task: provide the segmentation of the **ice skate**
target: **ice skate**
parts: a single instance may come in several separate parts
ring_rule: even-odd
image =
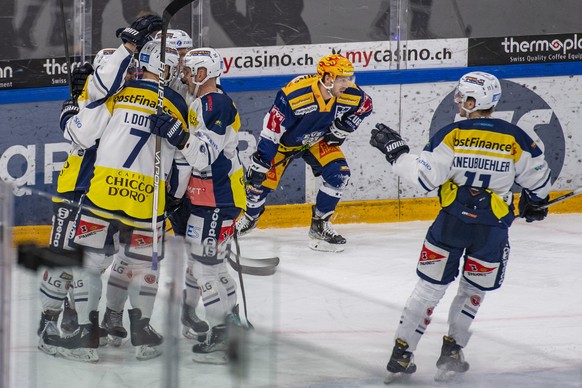
[[[242,328],[242,326],[239,314],[239,307],[237,304],[232,310],[232,312],[226,316],[225,323],[211,328],[210,332],[205,341],[199,344],[194,345],[192,349],[193,353],[193,360],[196,362],[206,364],[216,364],[220,365],[228,363],[230,354],[229,351],[228,330],[232,330],[233,327]]]
[[[389,384],[397,379],[407,378],[411,374],[416,373],[416,366],[414,363],[413,353],[407,350],[409,346],[406,342],[400,339],[396,339],[392,354],[387,365],[387,371],[389,372],[384,381],[385,384]]]
[[[315,205],[312,208],[312,223],[308,234],[311,239],[309,246],[312,250],[331,252],[342,252],[346,243],[346,239],[335,230],[329,220],[332,214],[330,213],[324,217],[318,217],[315,212]]]
[[[38,349],[47,354],[53,356],[57,354],[57,346],[55,345],[56,341],[60,338],[60,333],[57,327],[55,320],[48,320],[44,326],[43,329],[39,335]]]
[[[216,364],[218,365],[227,364],[228,360],[227,352],[226,351],[228,346],[226,339],[226,325],[218,325],[211,328],[209,334],[204,342],[194,345],[192,349],[193,353],[193,360],[198,363],[207,364]]]
[[[55,336],[51,336],[46,331],[43,337],[43,341],[48,345],[57,347],[57,356],[75,361],[88,362],[98,362],[99,360],[97,349],[99,346],[99,328],[98,317],[99,315],[97,311],[92,311],[89,315],[90,324],[80,324],[78,328],[71,336],[55,338]]]
[[[187,338],[196,340],[199,342],[204,342],[210,329],[208,323],[197,316],[195,309],[195,307],[186,304],[186,292],[184,289],[183,295],[183,299],[181,321],[183,325],[183,329],[182,334]]]
[[[150,318],[142,318],[141,309],[134,309],[128,310],[130,321],[131,344],[136,348],[136,358],[141,361],[151,359],[159,356],[162,354],[161,345],[163,341],[163,337],[153,329],[150,324]]]
[[[244,212],[242,216],[236,221],[236,229],[238,236],[242,236],[246,235],[256,228],[259,218],[262,213],[262,211],[257,217],[253,217]]]
[[[438,370],[435,376],[435,381],[440,382],[444,382],[449,381],[456,377],[456,376],[469,370],[469,364],[465,361],[461,346],[456,343],[455,339],[444,335],[443,339],[443,343],[440,356],[436,363]]]
[[[39,327],[37,330],[37,335],[41,336],[41,334],[45,329],[47,325],[49,322],[53,322],[56,327],[56,324],[59,318],[60,312],[61,311],[46,310],[41,313],[41,318],[40,320]]]
[[[101,326],[107,333],[106,340],[107,343],[113,346],[118,347],[122,344],[123,339],[127,338],[127,332],[123,325],[123,310],[119,312],[113,310],[107,307],[102,321]]]
[[[66,334],[71,334],[77,330],[78,326],[78,319],[76,310],[71,307],[70,303],[68,298],[65,298],[64,303],[63,315],[60,327],[62,332]]]

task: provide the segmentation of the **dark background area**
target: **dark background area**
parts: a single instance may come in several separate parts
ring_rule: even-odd
[[[190,8],[182,10],[175,16],[171,27],[183,29],[192,34],[195,42],[219,48],[293,44],[373,41],[392,39],[417,39],[514,36],[582,32],[582,0],[511,0],[492,0],[479,2],[472,0],[359,0],[195,0]],[[62,19],[58,0],[3,0],[0,10],[0,60],[29,58],[64,57]],[[161,12],[170,0],[92,0],[91,27],[86,26],[93,54],[103,47],[117,47],[119,42],[113,34],[117,28],[126,26],[139,15],[145,12]],[[74,13],[75,5],[74,0],[62,0],[67,17],[71,51],[79,50],[79,43],[72,38],[82,35],[75,32]],[[395,10],[401,7],[401,15]]]

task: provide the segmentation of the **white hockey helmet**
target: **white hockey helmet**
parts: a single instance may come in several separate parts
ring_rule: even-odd
[[[116,50],[115,48],[104,48],[106,49],[102,49],[96,54],[92,65],[95,70],[100,64],[102,64],[103,60],[107,60]]]
[[[144,70],[158,75],[161,62],[161,41],[150,41],[144,45],[139,54],[139,68]],[[170,68],[168,80],[169,82],[176,73],[179,63],[179,55],[176,49],[168,46],[165,50],[165,63]]]
[[[499,80],[494,75],[483,72],[471,72],[464,75],[459,81],[455,94],[455,103],[459,103],[464,104],[469,96],[475,100],[475,107],[471,110],[463,109],[469,113],[478,110],[487,110],[496,106],[501,97],[501,88]]]
[[[204,47],[202,48],[198,48],[188,51],[184,58],[184,62],[183,66],[192,69],[192,80],[200,68],[205,68],[207,73],[206,78],[200,82],[193,82],[196,84],[201,85],[211,78],[216,78],[220,76],[224,68],[224,63],[222,57],[215,49]]]
[[[192,39],[185,31],[177,29],[167,29],[166,42],[167,46],[172,47],[178,50],[183,48],[190,49],[193,47],[193,43]],[[161,43],[161,38],[162,34],[160,30],[156,35],[155,40],[160,41]]]

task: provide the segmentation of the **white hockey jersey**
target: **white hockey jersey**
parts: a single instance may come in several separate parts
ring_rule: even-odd
[[[122,88],[133,56],[122,44],[117,49],[102,62],[87,79],[85,86],[77,101],[80,109],[84,108],[91,103],[98,101],[114,94]],[[85,150],[77,144],[73,142],[70,147],[69,154],[61,171],[57,183],[57,192],[62,193],[77,191],[84,192],[87,190],[93,171],[93,166],[95,149]],[[69,140],[68,136],[65,132],[65,137]]]
[[[189,106],[188,119],[189,130],[191,135],[182,152],[192,169],[186,193],[192,204],[200,206],[219,207],[228,207],[232,206],[242,209],[246,209],[246,195],[244,183],[244,170],[238,154],[238,132],[240,128],[240,117],[234,103],[230,97],[221,90],[195,99]]]
[[[457,187],[467,186],[485,189],[492,194],[491,204],[496,217],[501,218],[508,213],[513,196],[510,190],[514,183],[530,191],[534,198],[543,199],[548,195],[551,189],[551,172],[543,153],[534,141],[520,128],[501,119],[485,118],[459,121],[444,127],[432,137],[420,155],[404,154],[394,163],[394,171],[400,176],[429,192],[439,187],[440,204],[445,207],[454,201]]]
[[[139,221],[151,221],[153,205],[155,137],[150,134],[149,116],[157,111],[157,83],[149,80],[128,81],[123,89],[100,104],[91,104],[68,122],[66,130],[72,139],[83,148],[90,148],[99,141],[97,150],[93,177],[87,194],[90,204],[100,209]],[[158,220],[163,220],[165,201],[165,183],[174,158],[183,163],[183,156],[166,140],[162,138],[161,161],[161,173],[159,185]],[[182,97],[170,88],[165,88],[164,111],[176,118],[186,125],[187,107]],[[134,225],[122,217],[123,222]]]

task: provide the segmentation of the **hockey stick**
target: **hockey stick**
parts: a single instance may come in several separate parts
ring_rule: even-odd
[[[63,29],[64,39],[65,58],[67,65],[67,79],[71,98],[73,98],[73,88],[71,74],[72,69],[71,68],[72,64],[71,64],[69,48],[68,40],[68,36],[66,24],[66,16],[65,16],[63,0],[59,0],[62,19],[62,25]]]
[[[292,160],[301,155],[310,148],[317,143],[323,139],[323,137],[318,137],[315,141],[306,143],[303,145],[298,149],[292,152],[284,158],[281,160],[272,165],[271,166],[268,171],[270,171],[283,164]],[[249,180],[245,180],[245,185],[247,185],[251,182]]]
[[[574,196],[582,194],[582,187],[580,187],[571,192],[555,198],[551,200],[547,203],[539,207],[540,209],[544,209],[568,199]]]
[[[167,31],[169,23],[172,17],[181,9],[192,2],[194,0],[174,0],[164,9],[162,19],[162,29],[160,51],[160,63],[158,85],[158,96],[157,113],[162,115],[163,111],[164,90],[165,82],[165,53],[167,38]],[[153,237],[152,246],[152,269],[157,271],[159,258],[158,235],[157,223],[158,207],[161,172],[161,138],[155,135],[154,170],[153,209],[152,222]]]
[[[314,141],[306,143],[303,145],[297,150],[291,153],[283,159],[272,165],[270,169],[271,170],[286,162],[291,160],[301,155],[302,154],[314,145],[323,139],[323,137],[319,137]]]
[[[280,261],[279,257],[276,256],[264,258],[250,258],[244,257],[230,250],[231,255],[228,256],[229,263],[234,270],[240,271],[245,274],[257,276],[266,276],[273,275],[276,271]],[[232,255],[236,258],[236,261],[232,259]]]
[[[253,328],[253,326],[248,319],[247,307],[246,296],[243,279],[242,274],[242,270],[240,266],[239,258],[238,254],[240,254],[240,247],[238,242],[238,238],[236,233],[234,233],[234,241],[237,252],[237,255],[235,255],[237,263],[239,266],[239,270],[237,270],[238,275],[239,279],[239,284],[241,291],[241,295],[243,302],[243,309],[245,317],[246,322],[249,328]],[[228,255],[229,263],[231,260],[230,255]]]

